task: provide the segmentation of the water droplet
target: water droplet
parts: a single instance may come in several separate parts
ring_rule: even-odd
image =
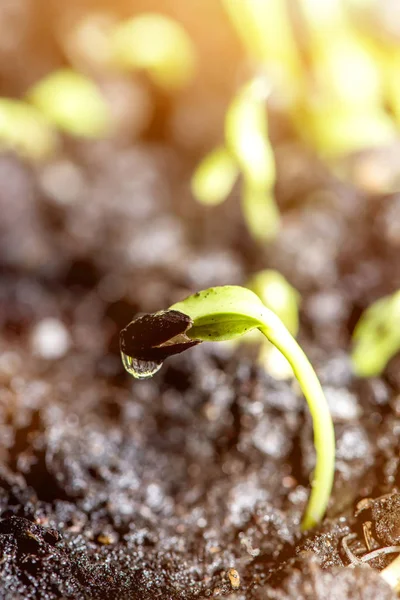
[[[122,362],[127,372],[135,378],[138,379],[145,379],[150,378],[154,375],[161,369],[163,362],[148,361],[134,358],[129,356],[122,352],[121,353]]]

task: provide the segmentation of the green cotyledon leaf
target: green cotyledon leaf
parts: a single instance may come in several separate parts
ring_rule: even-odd
[[[238,286],[220,286],[199,292],[171,306],[169,310],[176,310],[189,316],[194,323],[186,333],[191,339],[205,341],[221,341],[232,340],[261,325],[262,315],[265,307],[258,296],[249,290]]]

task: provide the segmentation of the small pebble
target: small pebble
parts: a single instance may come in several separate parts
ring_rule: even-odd
[[[110,545],[116,542],[116,539],[114,535],[105,533],[102,533],[97,536],[97,540],[100,544],[105,545]]]
[[[240,578],[239,574],[237,570],[233,568],[230,568],[228,572],[228,577],[230,581],[230,583],[233,589],[238,589],[240,586]]]
[[[34,353],[44,359],[53,360],[63,357],[69,350],[71,343],[70,336],[66,328],[60,320],[53,318],[46,318],[39,322],[34,328],[31,337],[31,345]]]

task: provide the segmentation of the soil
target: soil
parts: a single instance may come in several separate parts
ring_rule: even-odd
[[[360,560],[372,550],[400,545],[400,442],[400,357],[392,359],[382,377],[361,381],[353,376],[349,359],[350,335],[361,312],[375,299],[400,287],[400,196],[364,194],[334,176],[289,135],[277,136],[278,183],[277,195],[284,219],[277,241],[260,249],[246,231],[239,209],[237,189],[226,203],[216,208],[199,207],[189,194],[190,175],[200,152],[186,153],[171,133],[157,136],[151,129],[136,141],[66,142],[63,151],[45,164],[35,167],[8,153],[0,156],[0,600],[63,599],[196,600],[222,597],[231,600],[377,600],[397,598],[378,573],[396,554],[379,554],[366,564]],[[152,380],[136,381],[125,372],[119,356],[119,332],[138,313],[163,309],[196,289],[229,283],[244,284],[251,273],[266,267],[278,268],[302,294],[300,340],[319,374],[332,410],[337,438],[336,477],[328,514],[320,527],[304,535],[299,526],[309,492],[309,479],[314,463],[311,422],[303,399],[293,381],[276,381],[254,362],[254,350],[247,345],[202,344],[168,360]],[[172,111],[159,117],[165,129]]]

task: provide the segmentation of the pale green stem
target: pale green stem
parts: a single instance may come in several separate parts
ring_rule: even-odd
[[[273,312],[266,309],[263,313],[262,320],[263,326],[259,328],[266,337],[279,349],[289,362],[299,383],[308,404],[313,421],[314,437],[314,442],[316,453],[316,466],[314,471],[310,498],[302,522],[302,529],[307,530],[318,524],[322,519],[326,511],[333,484],[335,465],[335,440],[333,422],[325,396],[316,374],[304,352],[280,320]]]

